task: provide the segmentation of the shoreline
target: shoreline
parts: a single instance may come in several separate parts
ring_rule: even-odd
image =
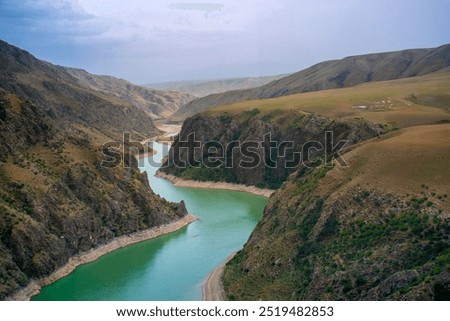
[[[202,286],[202,301],[225,301],[224,291],[221,279],[224,271],[225,265],[235,256],[236,252],[231,253],[225,261],[218,266],[212,271],[210,273],[204,282]]]
[[[183,217],[175,221],[159,226],[154,227],[128,235],[125,235],[115,238],[108,243],[92,249],[88,251],[80,253],[70,258],[66,264],[55,271],[50,276],[35,280],[31,280],[29,284],[6,299],[10,301],[29,301],[33,296],[37,295],[41,291],[42,287],[49,285],[66,276],[73,272],[78,266],[95,261],[104,255],[126,246],[155,238],[159,236],[174,232],[184,227],[197,220],[197,219],[193,214],[188,214]]]
[[[158,170],[154,176],[169,180],[174,186],[179,187],[199,188],[218,189],[222,189],[238,191],[246,192],[257,195],[262,196],[269,198],[276,190],[258,188],[254,186],[246,186],[248,185],[220,182],[202,181],[186,180],[182,179],[171,174],[167,174],[162,172]]]
[[[135,158],[138,160],[150,157],[157,154],[157,151],[152,149],[151,150],[150,152],[149,150],[146,152],[142,152],[144,153],[138,152],[140,153],[136,156],[135,154]],[[150,149],[149,147],[148,149]]]

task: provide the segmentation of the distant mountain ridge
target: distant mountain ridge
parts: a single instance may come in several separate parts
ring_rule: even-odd
[[[48,115],[59,122],[55,124],[64,127],[74,127],[75,124],[92,129],[98,130],[112,137],[120,137],[124,131],[133,133],[141,137],[150,137],[159,131],[154,125],[146,113],[129,103],[113,95],[100,92],[84,85],[76,78],[70,74],[66,68],[37,59],[29,53],[19,48],[10,45],[5,42],[0,42],[0,64],[2,68],[0,72],[0,88],[24,100],[28,100],[34,105],[39,106]]]
[[[260,87],[246,90],[239,90],[210,95],[193,101],[182,107],[174,114],[175,118],[182,119],[213,107],[248,100],[279,97],[293,94],[354,86],[362,83],[376,81],[391,80],[423,75],[446,68],[450,65],[450,43],[436,48],[428,49],[414,49],[391,52],[352,56],[339,60],[325,61],[303,70]]]
[[[287,76],[285,73],[284,75],[253,77],[248,77],[224,79],[180,81],[159,83],[155,83],[144,85],[145,87],[163,90],[170,90],[190,94],[198,97],[202,97],[216,93],[221,93],[232,90],[246,89],[258,87]]]
[[[176,111],[182,106],[197,98],[186,93],[150,89],[135,85],[125,80],[116,78],[111,76],[105,76],[93,75],[82,69],[65,68],[67,72],[77,79],[82,85],[102,93],[118,98],[131,104],[146,112],[152,119],[166,118]]]

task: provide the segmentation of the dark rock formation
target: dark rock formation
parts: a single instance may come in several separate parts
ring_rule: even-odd
[[[260,115],[257,109],[249,112],[244,112],[235,117],[226,113],[216,114],[203,113],[193,116],[185,121],[178,138],[172,146],[167,160],[161,170],[166,173],[175,175],[185,179],[190,179],[204,181],[223,181],[274,189],[278,188],[298,166],[286,166],[294,157],[293,152],[306,151],[308,146],[313,146],[317,142],[325,146],[326,131],[332,132],[334,144],[341,140],[348,140],[348,146],[382,134],[385,130],[382,126],[359,120],[335,120],[322,116],[293,111],[282,111],[276,110],[268,114]],[[189,155],[188,149],[181,146],[189,140],[189,135],[195,135],[195,139],[203,146],[208,142],[217,142],[216,147],[221,146],[222,150],[218,154],[225,155],[224,159],[232,161],[228,169],[224,161],[220,167],[209,163],[208,158],[212,156],[206,148],[195,148],[193,155]],[[249,162],[249,158],[237,148],[231,148],[239,145],[243,148],[248,141],[258,143],[258,147],[249,149],[257,154],[260,161],[255,163],[253,167]],[[283,143],[292,142],[292,147],[277,152],[275,147],[270,160],[267,150],[261,145],[268,136],[279,146]],[[302,154],[300,160],[307,162],[316,157],[324,157],[323,151],[307,156],[306,152]],[[189,165],[189,157],[201,162],[199,169]]]

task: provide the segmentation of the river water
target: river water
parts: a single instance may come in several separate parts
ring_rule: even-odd
[[[242,247],[262,215],[263,209],[267,201],[264,197],[242,192],[193,188],[181,188],[173,186],[170,182],[154,176],[160,159],[167,153],[165,146],[154,142],[152,147],[158,152],[155,156],[142,160],[144,164],[141,171],[146,171],[153,191],[170,201],[184,200],[188,211],[199,217],[197,221],[176,232],[126,247],[110,253],[91,263],[80,266],[71,274],[44,288],[33,300],[200,300],[202,283],[209,273],[231,253]]]

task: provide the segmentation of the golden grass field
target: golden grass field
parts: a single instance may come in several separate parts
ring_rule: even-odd
[[[424,76],[397,80],[367,83],[350,88],[336,89],[291,95],[278,98],[246,101],[233,104],[220,106],[213,108],[209,112],[222,112],[235,113],[252,110],[256,108],[265,113],[278,110],[283,111],[293,110],[319,114],[333,118],[353,119],[359,118],[378,123],[386,123],[396,127],[401,128],[424,124],[430,124],[450,121],[450,68]]]
[[[418,195],[423,194],[432,195],[432,201],[446,208],[450,206],[450,146],[449,142],[450,132],[450,124],[442,124],[438,125],[428,125],[411,127],[387,134],[379,138],[373,139],[342,155],[349,166],[345,167],[336,166],[333,170],[328,173],[326,179],[347,183],[348,187],[357,185],[402,194]],[[321,186],[327,186],[326,182]]]

